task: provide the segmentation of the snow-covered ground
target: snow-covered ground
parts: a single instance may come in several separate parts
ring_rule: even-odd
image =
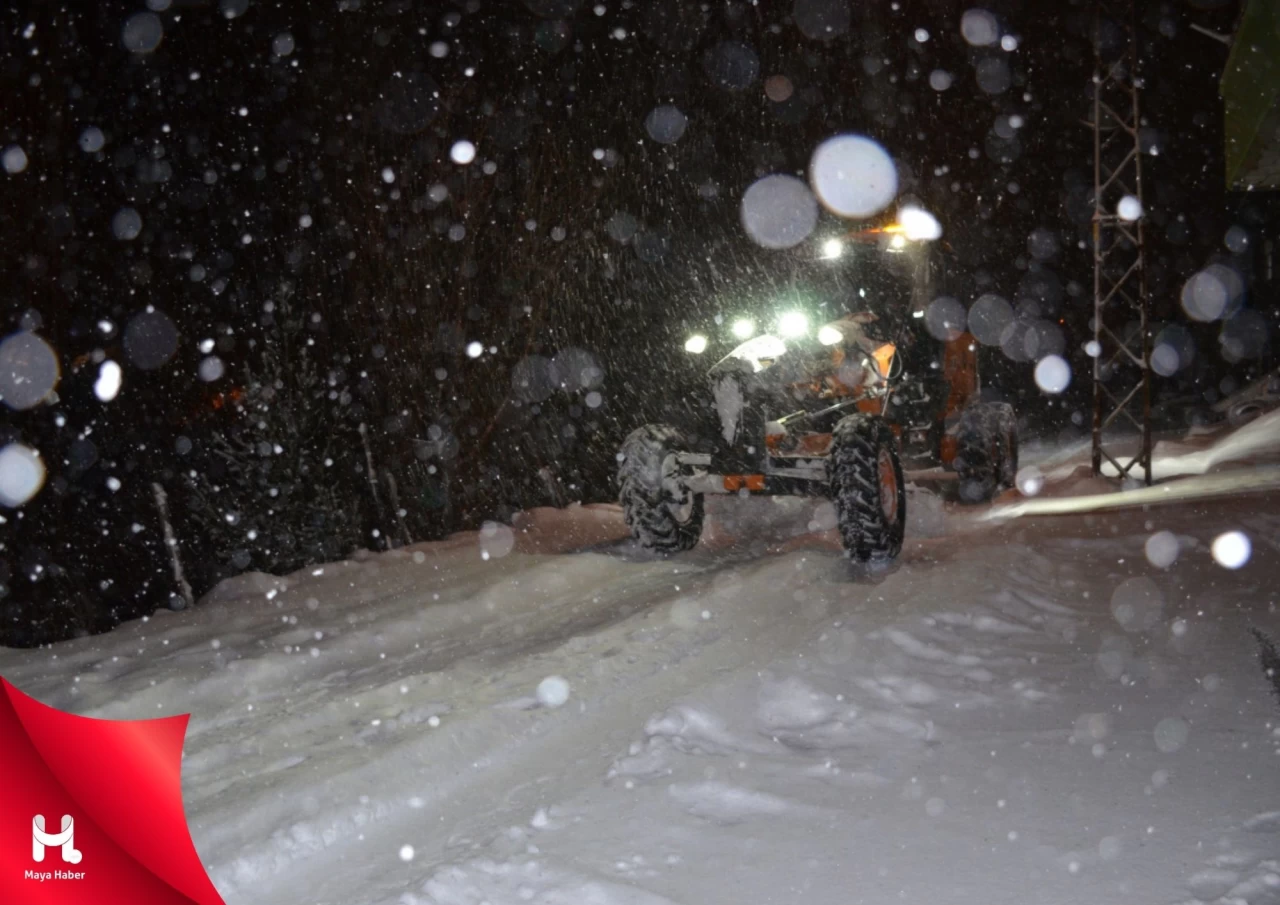
[[[530,512],[515,524],[304,571],[284,579],[253,575],[226,584],[192,612],[162,613],[107,634],[33,651],[0,650],[0,674],[48,704],[91,716],[129,718],[192,712],[182,781],[196,845],[227,902],[322,905],[610,905],[911,902],[1280,903],[1280,710],[1258,665],[1252,626],[1279,636],[1280,493],[1103,513],[986,522],[916,492],[909,544],[898,567],[873,579],[854,574],[840,556],[829,505],[804,500],[715,500],[704,546],[671,561],[652,560],[630,546],[614,506]],[[1209,547],[1232,529],[1248,536],[1253,552],[1241,569],[1220,566]]]

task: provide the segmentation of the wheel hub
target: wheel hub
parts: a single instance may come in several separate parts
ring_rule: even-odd
[[[899,489],[897,475],[892,456],[887,449],[882,449],[879,454],[878,461],[878,467],[880,490],[880,502],[883,513],[890,524],[897,523],[899,508]]]
[[[663,491],[669,501],[668,505],[670,513],[678,524],[685,525],[692,517],[695,504],[695,496],[681,478],[680,470],[674,456],[668,456],[663,465]]]

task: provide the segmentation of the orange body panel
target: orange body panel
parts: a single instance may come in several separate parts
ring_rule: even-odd
[[[953,434],[944,434],[941,440],[941,446],[940,457],[942,462],[946,465],[950,465],[956,458],[958,451],[958,438]]]
[[[967,332],[944,344],[943,368],[945,377],[951,387],[946,406],[946,416],[960,412],[978,390],[978,376],[976,339]]]
[[[758,492],[765,490],[765,482],[764,475],[757,474],[753,475],[724,475],[723,483],[726,491],[735,492],[744,488],[749,491]]]
[[[875,350],[873,355],[880,373],[883,377],[890,374],[893,360],[896,353],[896,346],[891,343],[886,343]]]

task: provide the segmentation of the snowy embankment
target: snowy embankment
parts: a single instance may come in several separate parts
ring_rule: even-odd
[[[1036,442],[1023,450],[1024,467],[1018,474],[1018,490],[1006,493],[983,518],[1000,520],[1028,515],[1062,514],[1199,501],[1245,493],[1271,492],[1280,489],[1280,409],[1266,413],[1239,428],[1194,429],[1183,437],[1158,439],[1152,451],[1152,488],[1139,485],[1142,470],[1136,467],[1123,487],[1114,480],[1120,473],[1111,460],[1102,462],[1103,477],[1093,477],[1089,463],[1090,443],[1086,439],[1052,450]],[[1137,437],[1109,439],[1107,448],[1127,464],[1138,451]]]
[[[1222,425],[1206,428],[1194,428],[1182,434],[1157,436],[1153,450],[1154,478],[1161,481],[1184,476],[1209,474],[1217,471],[1280,461],[1280,408],[1266,413],[1237,428]],[[1057,485],[1057,492],[1067,494],[1108,486],[1107,482],[1088,483],[1085,479],[1091,452],[1091,439],[1087,436],[1064,444],[1033,439],[1023,444],[1020,458],[1023,466],[1032,466],[1050,486]],[[1126,462],[1139,450],[1137,435],[1118,434],[1107,438],[1107,448]],[[1119,473],[1112,462],[1103,461],[1103,474],[1115,478]]]
[[[1254,420],[1236,429],[1200,438],[1200,443],[1161,441],[1153,449],[1153,469],[1157,479],[1162,480],[1178,476],[1206,474],[1225,466],[1254,464],[1265,461],[1274,461],[1280,448],[1280,409],[1260,415]]]
[[[195,843],[228,903],[335,905],[842,903],[938,900],[966,903],[1280,901],[1280,711],[1257,664],[1251,626],[1280,635],[1274,602],[1280,540],[1279,496],[974,527],[972,520],[917,493],[917,531],[897,569],[871,580],[853,575],[839,554],[827,505],[809,500],[715,500],[705,546],[672,561],[649,560],[624,541],[619,511],[609,506],[529,513],[515,525],[308,570],[284,579],[251,576],[226,584],[195,610],[129,624],[110,634],[35,651],[0,651],[0,673],[46,703],[92,716],[129,719],[191,711],[183,781]],[[1238,571],[1218,565],[1208,548],[1227,529],[1249,536],[1253,555]]]

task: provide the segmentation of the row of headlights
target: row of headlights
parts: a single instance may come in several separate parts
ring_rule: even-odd
[[[796,339],[808,335],[810,331],[809,317],[804,313],[799,311],[790,311],[781,315],[776,322],[776,334],[785,339]],[[739,318],[731,324],[730,331],[738,341],[747,341],[757,334],[757,323],[749,318]],[[844,335],[832,325],[825,325],[818,330],[817,339],[822,345],[834,345],[843,341]],[[703,354],[710,344],[706,335],[694,334],[688,338],[685,344],[685,351],[694,354]]]
[[[891,252],[903,252],[910,242],[929,242],[942,237],[942,227],[933,215],[916,206],[906,206],[900,212],[898,222],[876,231],[889,235],[887,250]],[[808,316],[798,310],[781,314],[776,325],[776,334],[785,339],[797,339],[808,334],[810,329]],[[740,341],[750,340],[757,332],[757,324],[749,318],[739,318],[733,322],[730,329],[734,337]],[[835,261],[843,255],[846,246],[839,238],[829,238],[822,244],[822,258]],[[828,325],[818,329],[817,340],[824,345],[836,345],[844,340],[843,334],[835,327]],[[705,335],[697,334],[688,337],[684,349],[691,354],[702,354],[708,348],[709,340]]]

